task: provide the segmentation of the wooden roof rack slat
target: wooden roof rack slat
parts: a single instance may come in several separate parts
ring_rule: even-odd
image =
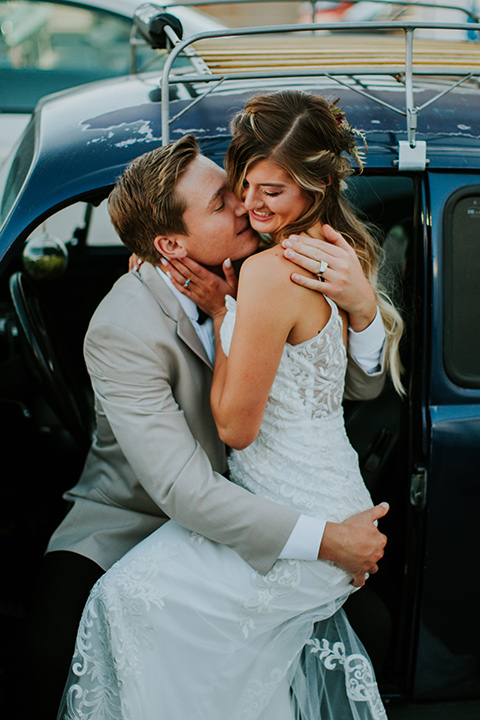
[[[374,42],[366,46],[366,40],[352,39],[346,47],[338,47],[338,39],[334,36],[325,37],[318,36],[303,38],[251,38],[247,40],[227,37],[222,44],[205,41],[198,42],[197,52],[212,72],[222,73],[234,70],[265,69],[272,66],[289,68],[301,66],[308,67],[335,67],[359,65],[388,66],[405,63],[405,42],[403,37],[371,38]],[[480,44],[457,42],[440,43],[433,41],[421,40],[414,43],[412,60],[413,68],[426,67],[446,68],[457,67],[480,67]]]

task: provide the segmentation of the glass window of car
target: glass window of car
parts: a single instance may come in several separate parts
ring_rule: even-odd
[[[29,171],[33,159],[34,151],[34,125],[30,124],[22,139],[21,148],[18,152],[11,154],[9,160],[0,165],[0,229],[13,205]]]
[[[16,112],[33,109],[39,98],[46,94],[101,78],[128,73],[129,67],[129,39],[132,22],[130,18],[90,7],[28,0],[0,0],[0,74],[2,88],[1,107],[2,112]]]
[[[80,201],[66,207],[53,214],[42,222],[29,236],[27,240],[46,235],[58,239],[67,246],[76,243],[75,234],[80,230],[86,230],[84,241],[87,246],[105,247],[112,246],[122,246],[122,243],[115,231],[108,215],[107,202],[106,199],[98,205],[92,206],[85,202]]]
[[[444,353],[446,370],[450,378],[459,385],[465,387],[480,387],[480,345],[477,338],[477,333],[480,326],[479,280],[480,264],[480,186],[470,186],[457,191],[448,201],[445,214],[444,261],[444,275],[445,279],[444,292],[445,321],[444,326]]]

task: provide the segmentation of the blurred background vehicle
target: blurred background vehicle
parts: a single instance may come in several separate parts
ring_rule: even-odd
[[[410,0],[403,2],[396,2],[392,0],[321,0],[317,2],[303,2],[300,8],[299,17],[300,22],[330,23],[337,22],[392,21],[396,20],[421,22],[450,23],[463,23],[472,20],[478,8],[478,0]],[[443,39],[448,41],[465,40],[478,40],[474,33],[469,34],[466,30],[450,31],[428,29],[427,31],[418,31],[415,36],[428,38]]]
[[[24,129],[37,102],[45,95],[97,80],[127,74],[130,68],[129,41],[134,11],[141,4],[140,0],[85,0],[81,2],[65,2],[61,0],[0,0],[0,166]],[[185,36],[204,31],[220,29],[225,26],[214,18],[196,8],[178,7],[169,11],[180,18]],[[143,61],[154,54],[144,47]]]

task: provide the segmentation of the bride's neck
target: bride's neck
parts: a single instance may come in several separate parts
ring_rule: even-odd
[[[307,235],[313,238],[322,238],[323,236],[323,232],[322,228],[324,224],[319,221],[305,232]]]
[[[323,223],[319,221],[306,231],[301,231],[305,234],[313,238],[323,238],[323,229],[322,231]],[[280,230],[276,235],[270,236],[264,236],[262,237],[267,238],[266,245],[271,245],[280,244],[285,237]]]

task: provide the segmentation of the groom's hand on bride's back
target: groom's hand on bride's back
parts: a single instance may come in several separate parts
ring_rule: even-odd
[[[389,509],[388,503],[382,503],[372,508],[349,518],[343,523],[333,523],[327,522],[319,553],[319,559],[332,561],[353,576],[352,584],[357,587],[365,585],[366,575],[378,572],[378,563],[384,554],[384,550],[387,540],[386,536],[379,531],[375,522],[385,516]]]

